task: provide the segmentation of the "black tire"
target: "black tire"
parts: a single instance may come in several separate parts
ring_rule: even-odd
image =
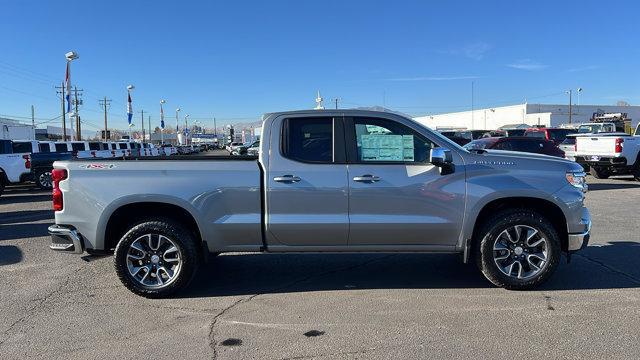
[[[611,174],[607,171],[603,169],[595,167],[591,167],[589,171],[592,176],[597,179],[608,179]]]
[[[0,172],[0,195],[1,197],[4,191],[5,185],[3,177],[2,179],[2,175]]]
[[[482,225],[476,236],[474,243],[475,247],[476,262],[480,270],[487,279],[496,286],[514,290],[525,290],[534,288],[548,279],[556,269],[561,257],[561,246],[558,234],[548,219],[533,210],[525,209],[507,209],[497,213]],[[494,259],[494,245],[502,232],[517,225],[522,225],[533,228],[539,232],[539,236],[547,239],[547,260],[545,266],[541,266],[541,270],[533,277],[522,279],[507,275],[500,270]]]
[[[160,218],[145,220],[133,225],[119,241],[114,251],[114,264],[117,275],[122,283],[131,291],[136,294],[149,298],[161,298],[166,297],[186,287],[194,277],[201,261],[200,250],[197,240],[193,234],[181,225],[169,219]],[[161,235],[171,240],[178,249],[181,261],[179,270],[173,280],[162,286],[147,286],[141,283],[130,274],[127,261],[127,256],[133,243],[145,234],[152,234]]]
[[[50,169],[47,169],[43,170],[39,170],[35,173],[34,180],[36,184],[40,189],[45,190],[52,190],[53,186],[51,176],[51,171]]]

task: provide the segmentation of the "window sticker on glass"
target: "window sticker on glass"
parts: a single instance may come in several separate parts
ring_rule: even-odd
[[[414,161],[414,148],[413,135],[393,135],[387,134],[383,135],[375,134],[370,134],[366,135],[361,135],[361,156],[363,161]]]

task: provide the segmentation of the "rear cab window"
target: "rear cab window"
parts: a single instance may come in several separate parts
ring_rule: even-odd
[[[32,151],[32,146],[30,142],[14,142],[13,141],[12,146],[13,153],[31,153]]]
[[[284,120],[283,125],[282,147],[281,151],[283,156],[290,159],[302,162],[319,163],[332,163],[334,159],[333,132],[333,118],[327,117],[321,118],[289,118]]]
[[[534,130],[530,131],[526,131],[524,135],[524,136],[529,137],[545,138],[546,140],[546,133],[545,131],[537,130]]]
[[[569,129],[549,129],[548,131],[550,140],[552,140],[556,142],[557,143],[564,141],[568,134],[571,134],[576,132],[575,130]]]

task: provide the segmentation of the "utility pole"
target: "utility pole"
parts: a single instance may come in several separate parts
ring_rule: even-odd
[[[214,129],[214,135],[217,139],[217,130],[216,119],[217,118],[213,117]]]
[[[150,122],[151,122],[151,115],[149,115],[148,118],[148,127],[150,135],[149,142],[150,144],[151,142],[151,134],[152,134]]]
[[[337,110],[338,108],[338,104],[341,99],[339,98],[333,98],[335,99],[331,99],[335,102],[335,109]]]
[[[144,142],[145,136],[144,119],[144,110],[141,110],[140,113],[141,113],[142,137],[142,142]]]
[[[569,91],[568,89],[569,99],[569,124],[573,123],[572,122],[572,89],[570,89]]]
[[[80,141],[81,139],[81,124],[80,117],[78,112],[78,108],[79,102],[78,95],[79,91],[81,96],[83,94],[81,94],[83,90],[78,90],[76,85],[74,88],[74,104],[75,108],[76,126],[76,140]]]
[[[31,105],[31,112],[32,126],[34,129],[35,132],[35,116],[34,107],[35,106]]]
[[[99,104],[103,107],[104,113],[104,141],[106,142],[108,139],[107,110],[110,105],[111,101],[111,99],[107,99],[106,95],[103,100],[99,100]]]
[[[62,141],[66,141],[67,140],[66,131],[66,122],[65,101],[65,91],[64,82],[58,87],[59,86],[54,87],[61,90],[55,92],[58,94],[61,94],[61,99],[62,121],[62,128],[63,130]]]

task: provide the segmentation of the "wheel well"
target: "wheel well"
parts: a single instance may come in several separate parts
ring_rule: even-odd
[[[498,211],[511,208],[529,209],[534,210],[543,215],[549,220],[560,237],[562,250],[566,251],[568,247],[567,241],[568,241],[566,221],[565,215],[557,205],[549,201],[543,199],[526,197],[512,197],[493,200],[485,205],[479,214],[475,222],[472,241],[477,239],[476,233],[480,228],[484,222],[488,220],[491,215]]]
[[[105,230],[105,236],[104,240],[105,246],[105,250],[110,250],[115,248],[119,240],[132,225],[144,219],[165,218],[173,220],[181,224],[185,225],[186,229],[192,231],[196,239],[202,242],[203,240],[196,222],[192,215],[186,210],[179,206],[171,204],[155,202],[141,202],[124,205],[117,209],[110,217]]]

